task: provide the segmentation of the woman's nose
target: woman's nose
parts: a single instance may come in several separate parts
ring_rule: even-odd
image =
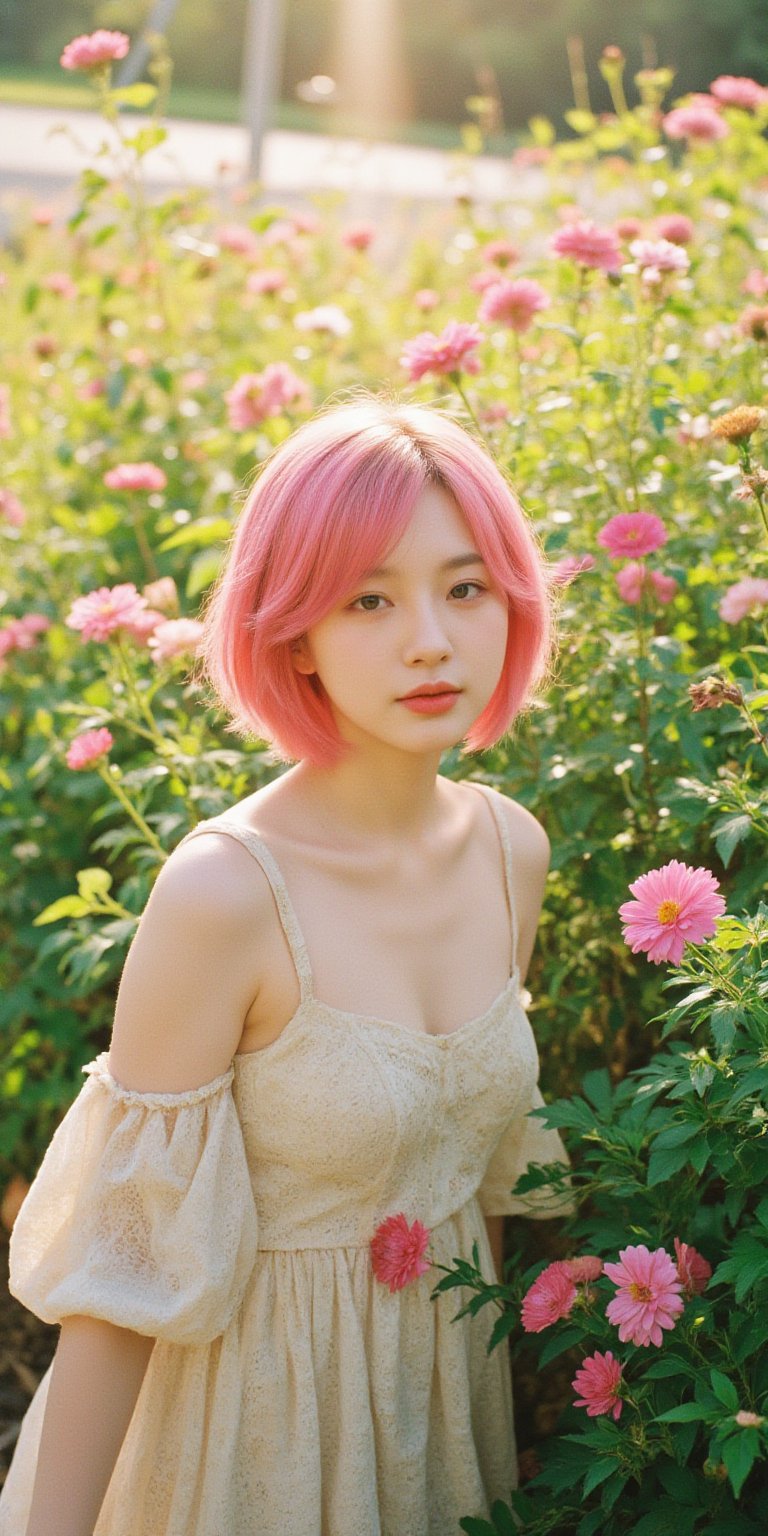
[[[406,660],[423,659],[433,663],[437,660],[452,654],[452,646],[444,625],[432,605],[427,605],[419,611],[410,624],[405,650]]]

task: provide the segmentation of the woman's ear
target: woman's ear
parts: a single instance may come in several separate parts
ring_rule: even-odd
[[[301,637],[290,644],[290,649],[293,667],[299,672],[308,675],[314,673],[316,670],[308,653],[308,648],[305,637]]]

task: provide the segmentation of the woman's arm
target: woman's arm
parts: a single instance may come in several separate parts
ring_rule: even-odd
[[[121,1447],[130,1422],[155,1340],[88,1316],[70,1316],[63,1319],[48,1390],[30,1515],[25,1536],[91,1536]]]

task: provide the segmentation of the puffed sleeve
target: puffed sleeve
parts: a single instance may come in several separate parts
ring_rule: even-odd
[[[258,1250],[257,1216],[240,1123],[231,1090],[233,1069],[200,1087],[181,1093],[140,1092],[124,1088],[109,1074],[107,1051],[82,1068],[88,1079],[55,1132],[13,1226],[9,1250],[10,1292],[29,1310],[50,1325],[72,1314],[89,1315],[149,1336],[185,1345],[207,1344],[224,1332],[240,1305]]]
[[[544,1187],[514,1197],[510,1192],[530,1162],[540,1164],[558,1162],[570,1169],[570,1161],[558,1131],[546,1128],[541,1119],[528,1117],[531,1109],[543,1107],[544,1101],[539,1089],[535,1085],[528,1109],[524,1110],[510,1122],[494,1151],[478,1191],[478,1199],[485,1216],[514,1214],[526,1215],[535,1219],[570,1215],[576,1208],[571,1191]]]

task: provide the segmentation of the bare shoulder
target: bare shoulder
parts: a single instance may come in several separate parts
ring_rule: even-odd
[[[539,874],[543,879],[548,871],[551,855],[551,844],[547,833],[540,821],[522,804],[500,791],[494,789],[494,793],[501,805],[511,836],[516,862],[532,875]]]
[[[120,979],[109,1056],[110,1070],[120,1083],[141,1092],[181,1092],[212,1080],[227,1070],[241,1038],[246,1016],[259,984],[253,973],[259,952],[258,938],[272,917],[271,887],[259,864],[236,839],[212,829],[176,847],[159,873],[139,921]]]

